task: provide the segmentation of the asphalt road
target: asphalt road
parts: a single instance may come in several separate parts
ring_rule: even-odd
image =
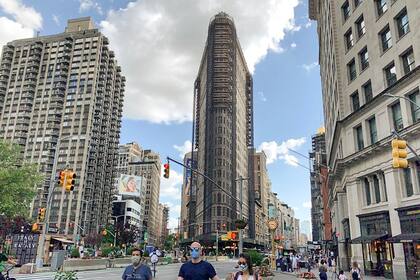
[[[79,280],[120,280],[124,269],[120,268],[115,268],[113,269],[109,269],[88,271],[78,272],[77,275]],[[182,264],[171,264],[167,265],[157,266],[156,280],[176,280],[178,275],[179,269]],[[220,279],[225,279],[226,275],[230,272],[235,271],[236,260],[230,260],[228,261],[215,262],[211,262],[215,268]],[[54,273],[50,272],[44,273],[37,273],[30,275],[23,275],[17,274],[11,276],[15,277],[18,280],[54,280]],[[273,279],[278,280],[287,280],[296,279],[296,275],[279,274]]]

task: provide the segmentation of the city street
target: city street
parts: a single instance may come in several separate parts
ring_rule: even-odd
[[[109,280],[120,279],[123,271],[122,267],[115,269],[99,270],[79,272],[77,274],[79,280],[94,280],[105,279]],[[172,264],[170,265],[158,266],[157,270],[156,279],[163,280],[175,280],[178,274],[179,268],[182,264]],[[234,266],[237,261],[225,261],[223,262],[212,262],[220,278],[224,279],[226,275],[230,272],[235,271]],[[38,273],[30,275],[12,275],[18,280],[49,280],[54,278],[54,273],[49,272],[47,273]],[[279,280],[296,279],[294,275],[283,274],[279,274],[274,278]]]

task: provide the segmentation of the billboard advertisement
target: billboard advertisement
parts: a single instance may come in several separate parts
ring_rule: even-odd
[[[140,197],[142,180],[142,177],[138,176],[122,174],[121,173],[118,185],[119,194],[121,195],[134,196]]]

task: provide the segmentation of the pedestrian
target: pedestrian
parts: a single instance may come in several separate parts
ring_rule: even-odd
[[[357,262],[355,260],[352,265],[351,274],[352,280],[358,280],[362,279],[361,275],[361,271],[359,267]]]
[[[325,272],[325,276],[327,274],[328,270],[328,268],[325,261],[323,260],[321,260],[319,268],[320,275],[322,272]]]
[[[320,271],[319,276],[320,280],[328,280],[328,277],[326,272],[324,271]]]
[[[253,266],[249,255],[245,254],[240,254],[238,262],[239,269],[240,270],[235,273],[234,273],[230,279],[226,278],[228,280],[260,280],[262,279],[258,272],[257,272],[253,270]]]
[[[347,280],[348,279],[344,273],[344,272],[345,271],[341,270],[340,269],[338,279],[341,280]]]
[[[220,280],[213,266],[208,262],[201,259],[201,253],[202,251],[200,243],[194,241],[191,245],[191,260],[183,264],[180,269],[178,276],[178,280],[210,280],[208,279],[216,280]]]
[[[135,247],[132,251],[132,255],[131,260],[132,264],[127,267],[126,268],[122,276],[122,280],[151,280],[152,278],[152,273],[149,267],[144,263],[143,264],[141,260],[142,256],[142,253],[140,249],[136,248]]]

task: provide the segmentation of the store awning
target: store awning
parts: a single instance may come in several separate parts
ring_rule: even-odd
[[[388,238],[388,241],[391,242],[398,243],[411,242],[415,241],[420,240],[420,233],[408,233],[404,234],[401,234]]]
[[[62,242],[63,243],[72,244],[75,243],[71,240],[66,239],[58,237],[52,237],[52,239]]]
[[[376,240],[382,240],[387,238],[390,236],[387,234],[379,234],[377,235],[361,236],[351,240],[351,243],[355,244],[365,242],[370,242]]]

